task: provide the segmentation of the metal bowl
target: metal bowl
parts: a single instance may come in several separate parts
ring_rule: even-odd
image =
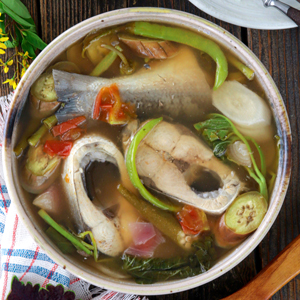
[[[268,72],[256,56],[241,42],[221,27],[199,17],[179,11],[157,8],[128,8],[102,14],[89,19],[71,28],[56,38],[34,61],[22,79],[15,93],[10,111],[6,122],[3,161],[5,178],[9,194],[17,209],[19,216],[35,240],[53,260],[77,276],[95,285],[122,292],[144,295],[164,294],[184,291],[204,284],[211,281],[224,274],[235,266],[254,250],[267,233],[275,220],[283,203],[289,182],[291,167],[291,135],[289,121],[282,98],[274,82]],[[32,211],[22,199],[23,193],[16,172],[16,159],[12,150],[16,143],[16,125],[19,119],[31,85],[47,67],[56,56],[92,30],[118,25],[128,22],[141,20],[169,24],[183,27],[202,34],[216,41],[224,47],[235,52],[241,60],[253,69],[269,101],[273,113],[281,143],[277,176],[273,191],[270,198],[270,205],[267,213],[259,228],[245,241],[217,262],[210,270],[203,274],[182,280],[177,280],[147,285],[140,285],[133,282],[122,282],[100,275],[69,257],[63,255],[53,243],[45,236]]]

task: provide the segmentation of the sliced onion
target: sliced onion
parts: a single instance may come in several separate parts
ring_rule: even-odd
[[[131,223],[129,224],[129,228],[132,234],[134,245],[139,245],[144,244],[148,241],[154,237],[155,237],[156,233],[154,226],[150,223],[142,222],[134,222],[136,223]]]
[[[243,142],[239,141],[237,141],[232,144],[228,146],[227,150],[227,154],[230,160],[232,160],[238,164],[244,166],[251,167],[251,160],[249,152],[246,146]]]
[[[153,256],[155,250],[161,243],[165,242],[165,240],[161,233],[155,227],[155,236],[148,240],[146,243],[138,245],[133,245],[125,250],[124,252],[125,254],[129,254],[135,256],[148,258]]]

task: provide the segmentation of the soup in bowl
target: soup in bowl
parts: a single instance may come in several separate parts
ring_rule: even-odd
[[[209,282],[228,271],[248,255],[262,239],[276,218],[284,199],[290,175],[290,127],[282,99],[271,77],[254,54],[234,37],[219,27],[200,18],[180,12],[161,9],[125,9],[94,17],[75,26],[58,37],[34,61],[17,89],[6,125],[4,159],[5,175],[10,196],[17,206],[19,214],[39,245],[59,264],[78,276],[94,284],[118,291],[143,294],[161,294],[181,291]]]

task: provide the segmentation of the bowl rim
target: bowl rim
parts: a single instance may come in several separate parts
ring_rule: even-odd
[[[215,279],[229,271],[249,255],[265,236],[274,222],[283,203],[288,186],[291,170],[291,131],[286,109],[280,94],[271,76],[254,53],[239,40],[224,29],[215,24],[197,16],[180,11],[162,8],[125,8],[104,13],[93,17],[81,22],[62,33],[49,44],[32,63],[19,84],[14,94],[10,110],[5,125],[2,161],[4,168],[4,175],[9,194],[16,207],[19,216],[30,234],[46,253],[58,264],[77,276],[95,285],[119,292],[146,295],[159,295],[184,291],[202,285]],[[245,241],[239,246],[226,258],[205,273],[185,279],[147,285],[141,285],[114,281],[94,275],[78,267],[55,250],[51,245],[47,243],[40,231],[31,221],[23,207],[14,184],[12,168],[12,161],[13,157],[12,146],[14,123],[20,114],[31,83],[36,78],[45,70],[49,57],[59,49],[59,53],[72,44],[72,40],[77,40],[93,29],[110,26],[133,21],[139,20],[173,24],[191,29],[216,38],[220,38],[219,42],[228,48],[239,51],[242,59],[253,68],[267,94],[272,109],[281,143],[278,172],[271,199],[272,203],[260,227]],[[68,39],[67,46],[63,45],[65,39]]]

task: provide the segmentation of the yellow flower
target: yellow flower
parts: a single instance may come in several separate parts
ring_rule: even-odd
[[[0,66],[4,65],[4,64],[1,58],[0,60]]]
[[[16,80],[15,82],[14,78],[10,79],[8,79],[4,82],[3,83],[3,84],[10,83],[8,84],[14,88],[12,89],[16,89],[17,85]]]
[[[5,64],[4,69],[4,73],[6,73],[10,70],[9,69]]]
[[[21,77],[23,77],[26,71],[26,69],[24,68],[22,68],[21,75]]]
[[[0,37],[0,42],[5,42],[9,40],[9,37]]]
[[[5,54],[5,51],[1,49],[0,50],[0,54]]]
[[[9,67],[10,66],[13,64],[13,60],[12,59],[6,63]]]
[[[7,49],[7,46],[3,43],[0,42],[0,48],[5,49]]]
[[[3,22],[3,20],[0,20],[0,22]],[[0,18],[1,16],[1,11],[0,13]]]

